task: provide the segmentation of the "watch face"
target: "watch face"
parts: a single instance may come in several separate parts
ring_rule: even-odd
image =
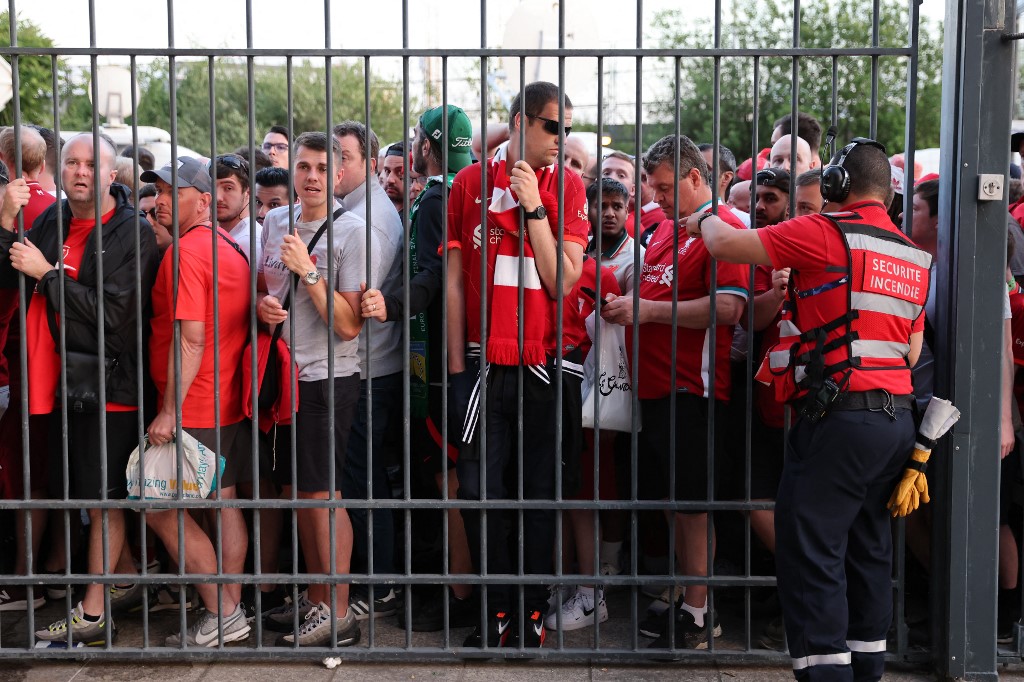
[[[315,271],[307,273],[304,277],[304,282],[308,285],[313,285],[317,283],[321,278],[320,273]]]
[[[544,206],[540,205],[535,209],[534,214],[538,219],[542,219],[546,217],[546,210]]]

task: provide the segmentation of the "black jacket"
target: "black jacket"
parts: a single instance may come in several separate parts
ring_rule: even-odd
[[[142,324],[144,337],[148,337],[151,292],[159,263],[159,254],[151,225],[140,216],[138,226],[138,253],[140,266],[136,268],[136,210],[124,185],[112,184],[109,192],[116,199],[116,207],[111,219],[102,225],[105,359],[109,369],[106,386],[106,401],[139,406],[137,373],[140,361],[136,329]],[[66,350],[96,357],[98,348],[97,238],[95,229],[89,236],[76,279],[64,275],[64,315],[60,322],[66,329]],[[56,263],[58,254],[57,209],[56,202],[35,220],[28,239],[43,253],[48,262]],[[17,234],[0,228],[0,287],[14,288],[18,287],[18,272],[10,265],[9,252]],[[60,310],[58,270],[51,270],[42,277],[36,286],[47,302],[49,319]],[[68,236],[71,217],[69,203],[63,200],[61,210],[63,240]],[[142,320],[138,316],[137,281],[141,278]],[[69,377],[77,357],[69,352]]]

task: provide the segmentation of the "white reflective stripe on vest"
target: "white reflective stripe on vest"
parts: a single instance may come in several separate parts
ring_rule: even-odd
[[[851,665],[851,652],[815,655],[792,659],[793,670],[801,670],[810,667],[824,665]]]
[[[904,358],[909,354],[910,348],[910,344],[897,342],[877,340],[868,340],[858,339],[851,342],[851,348],[852,352],[855,357],[869,358],[890,359]]]
[[[863,653],[885,653],[888,643],[884,640],[871,641],[847,640],[847,646],[852,652]]]
[[[875,293],[855,291],[851,293],[851,304],[854,309],[886,314],[912,321],[916,320],[924,306],[890,296]]]
[[[794,324],[792,320],[787,318],[784,318],[779,321],[778,326],[780,338],[793,337],[799,336],[801,333],[798,327]]]
[[[772,351],[769,354],[769,366],[772,370],[783,369],[789,366],[790,357],[791,357],[790,351],[787,348],[786,350]]]
[[[850,249],[869,251],[896,258],[912,263],[926,269],[930,268],[931,260],[931,255],[920,249],[908,246],[898,242],[882,239],[861,233],[845,232],[845,236]]]

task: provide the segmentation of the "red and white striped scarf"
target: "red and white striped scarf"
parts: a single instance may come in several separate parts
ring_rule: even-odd
[[[520,282],[520,209],[518,199],[510,188],[506,153],[502,149],[492,160],[487,173],[491,195],[488,210],[488,222],[500,229],[498,247],[488,252],[488,293],[490,320],[487,353],[488,361],[502,365],[545,365],[547,358],[546,348],[551,347],[555,336],[555,302],[544,289],[537,268],[528,231],[523,240],[523,348],[519,349],[518,338],[519,311],[518,290]],[[558,176],[555,165],[537,171],[540,196],[553,232],[557,232],[558,218],[557,189]]]

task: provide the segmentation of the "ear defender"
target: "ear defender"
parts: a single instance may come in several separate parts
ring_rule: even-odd
[[[838,153],[835,163],[830,164],[823,169],[820,182],[820,192],[825,202],[841,203],[849,196],[851,180],[849,173],[842,165],[853,149],[860,145],[873,146],[885,152],[884,146],[874,140],[861,137],[856,137]]]

